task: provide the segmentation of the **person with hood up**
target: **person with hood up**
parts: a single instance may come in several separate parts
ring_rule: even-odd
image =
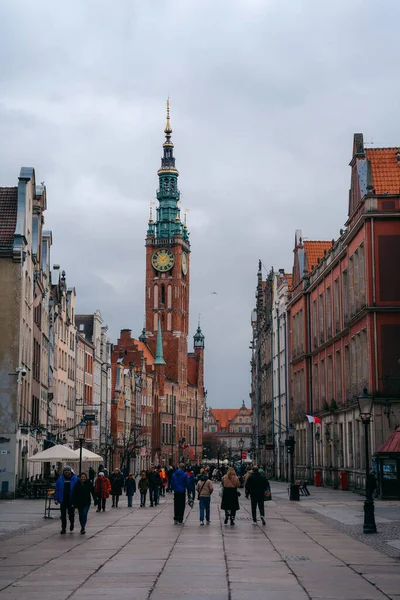
[[[265,493],[269,488],[269,483],[266,477],[259,472],[258,466],[253,466],[253,472],[246,481],[246,492],[250,495],[253,523],[255,526],[257,523],[257,507],[259,508],[262,525],[265,525],[264,510],[264,505]]]
[[[86,534],[85,530],[87,522],[88,513],[91,503],[91,497],[93,499],[95,506],[97,502],[92,481],[87,477],[86,473],[81,473],[79,479],[73,489],[72,496],[72,503],[74,507],[78,509],[79,519],[81,527],[80,534]]]
[[[57,479],[55,488],[54,499],[56,505],[60,504],[62,528],[60,533],[65,535],[67,524],[67,513],[70,524],[70,532],[74,530],[75,511],[72,499],[73,490],[79,478],[72,472],[72,468],[69,466],[65,466],[63,470],[63,474]]]
[[[97,512],[101,512],[101,508],[105,513],[106,501],[110,497],[111,488],[111,483],[107,477],[105,477],[104,472],[99,472],[94,484],[95,490],[96,495],[98,500],[98,505]]]
[[[184,519],[185,505],[186,494],[188,487],[189,483],[187,475],[184,470],[184,465],[180,464],[178,469],[174,473],[172,477],[171,484],[172,489],[174,492],[174,524],[182,524]]]
[[[197,490],[199,502],[200,512],[200,525],[204,527],[204,512],[205,514],[207,524],[210,524],[210,509],[211,495],[213,492],[213,485],[211,481],[206,474],[201,475],[197,484]]]

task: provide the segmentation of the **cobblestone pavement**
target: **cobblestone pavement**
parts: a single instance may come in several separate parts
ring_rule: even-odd
[[[199,526],[198,504],[187,513],[184,526],[174,526],[172,518],[172,498],[168,496],[157,508],[139,508],[136,497],[133,509],[128,509],[125,503],[117,509],[108,508],[104,514],[90,511],[86,537],[79,535],[79,529],[60,537],[58,518],[38,528],[3,541],[0,550],[0,600],[91,600],[105,598],[113,599],[156,600],[175,598],[179,600],[334,600],[369,600],[400,599],[400,563],[305,512],[302,503],[291,503],[281,497],[285,487],[272,483],[273,500],[266,505],[267,525],[252,526],[249,503],[242,495],[236,526],[224,525],[216,493],[212,503],[211,526]]]
[[[383,553],[394,558],[400,558],[400,501],[389,501],[375,500],[375,511],[377,527],[377,534],[363,534],[363,509],[364,497],[354,493],[326,488],[309,487],[311,493],[310,497],[302,497],[297,506],[300,511],[311,514],[319,521],[329,525],[340,531],[373,547]],[[287,483],[273,482],[274,496],[279,500],[287,500]]]

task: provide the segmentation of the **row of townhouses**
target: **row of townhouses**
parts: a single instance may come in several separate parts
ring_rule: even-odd
[[[400,254],[400,148],[364,148],[362,133],[354,136],[347,221],[338,236],[329,241],[307,240],[300,229],[295,233],[294,262],[291,274],[272,269],[263,276],[263,264],[259,263],[255,309],[252,314],[251,394],[253,415],[253,441],[258,459],[267,466],[270,476],[288,480],[289,464],[286,441],[295,437],[295,477],[301,479],[321,479],[325,485],[361,488],[365,487],[365,435],[358,407],[358,399],[366,395],[373,402],[372,419],[369,427],[370,457],[375,468],[374,454],[400,424],[400,288],[397,265]]]
[[[68,287],[65,272],[51,262],[52,232],[44,229],[44,217],[47,206],[46,186],[36,183],[35,173],[32,168],[21,168],[17,186],[0,188],[0,459],[0,478],[2,495],[13,494],[26,480],[43,474],[42,465],[29,462],[27,458],[56,443],[69,443],[72,448],[77,441],[77,424],[87,417],[86,446],[97,452],[103,447],[110,417],[111,397],[111,348],[100,312],[89,315],[76,315],[76,292],[74,287]]]

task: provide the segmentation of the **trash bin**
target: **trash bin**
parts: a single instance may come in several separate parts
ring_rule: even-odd
[[[316,487],[320,487],[322,484],[322,471],[318,469],[314,471],[314,484]]]
[[[340,471],[339,474],[339,488],[342,490],[348,490],[348,472],[346,471]]]
[[[299,493],[300,486],[296,484],[291,484],[290,487],[290,494],[289,499],[292,501],[299,501],[300,499],[300,491]]]

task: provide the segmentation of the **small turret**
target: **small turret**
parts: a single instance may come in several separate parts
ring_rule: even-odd
[[[205,336],[203,334],[199,323],[197,330],[194,336],[194,349],[204,349]]]

